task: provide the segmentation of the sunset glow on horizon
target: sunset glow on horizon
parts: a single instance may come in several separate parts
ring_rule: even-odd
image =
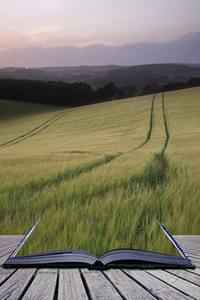
[[[15,49],[19,49],[31,47],[46,47],[75,46],[82,47],[95,44],[101,44],[111,46],[115,46],[139,42],[166,42],[187,34],[191,32],[196,32],[200,31],[200,20],[199,16],[200,8],[200,0],[134,0],[79,0],[75,1],[55,0],[12,0],[4,1],[0,0],[0,12],[1,16],[0,21],[1,28],[0,33],[0,50]]]

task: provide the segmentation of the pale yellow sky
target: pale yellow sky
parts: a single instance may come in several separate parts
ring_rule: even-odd
[[[17,48],[18,49],[30,47],[51,47],[75,45],[84,46],[92,44],[119,45],[144,41],[151,42],[164,42],[172,40],[191,32],[196,32],[200,31],[200,20],[199,16],[200,8],[200,0],[75,0],[0,0],[0,50]]]

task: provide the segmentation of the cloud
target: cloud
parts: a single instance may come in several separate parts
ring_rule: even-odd
[[[83,48],[94,45],[102,45],[111,46],[115,46],[115,44],[111,41],[107,39],[96,39],[86,42],[74,43],[73,46],[79,48]]]
[[[27,39],[29,43],[36,45],[45,45],[51,38],[53,41],[55,34],[55,33],[59,31],[59,28],[56,26],[44,26],[46,27],[36,28],[32,30],[28,30],[23,33],[23,36]]]

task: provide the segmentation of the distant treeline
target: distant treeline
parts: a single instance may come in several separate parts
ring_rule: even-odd
[[[142,89],[141,94],[141,95],[148,94],[165,92],[170,91],[178,90],[183,89],[200,86],[200,78],[196,77],[190,79],[186,82],[171,82],[164,85],[160,86],[157,84],[152,84],[148,85]]]
[[[4,99],[21,101],[39,103],[44,103],[48,104],[57,105],[69,106],[71,107],[85,105],[93,103],[122,98],[126,96],[122,89],[118,89],[114,83],[109,83],[104,86],[94,90],[92,88],[89,84],[81,82],[70,83],[49,81],[31,80],[4,79],[0,79],[0,99]]]
[[[38,103],[43,103],[55,105],[59,105],[72,107],[86,105],[94,103],[130,97],[138,95],[135,86],[127,86],[123,88],[119,88],[112,82],[107,84],[100,88],[94,89],[89,84],[82,82],[69,83],[58,81],[60,82],[36,80],[29,80],[25,79],[21,80],[15,79],[0,79],[0,99],[4,99]],[[144,87],[140,93],[140,95],[156,93],[187,88],[191,87],[200,86],[200,78],[197,77],[190,79],[186,82],[173,82],[160,86],[157,84],[151,84]]]

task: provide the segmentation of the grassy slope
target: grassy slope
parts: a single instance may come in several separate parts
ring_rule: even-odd
[[[0,103],[0,123],[3,123],[7,121],[12,121],[16,119],[22,118],[24,117],[33,116],[37,114],[43,114],[49,112],[53,112],[58,111],[63,109],[63,107],[59,107],[59,106],[56,107],[51,105],[37,104],[25,102],[17,102],[5,100],[1,100]]]
[[[42,221],[28,243],[24,248],[24,252],[33,252],[68,248],[84,249],[98,255],[107,250],[119,247],[133,247],[166,252],[172,251],[161,231],[154,222],[156,216],[169,230],[172,234],[199,234],[199,228],[197,212],[199,208],[199,167],[200,131],[198,126],[199,120],[199,106],[200,88],[167,93],[164,96],[165,112],[170,138],[162,159],[160,155],[166,140],[166,130],[164,124],[162,98],[161,94],[156,96],[152,112],[152,128],[149,141],[147,137],[150,129],[151,112],[153,96],[148,96],[105,103],[53,112],[48,106],[46,111],[36,111],[28,116],[7,120],[1,123],[0,151],[1,175],[0,218],[1,234],[24,234],[38,218],[42,216]],[[18,103],[13,102],[13,108],[17,108]]]

